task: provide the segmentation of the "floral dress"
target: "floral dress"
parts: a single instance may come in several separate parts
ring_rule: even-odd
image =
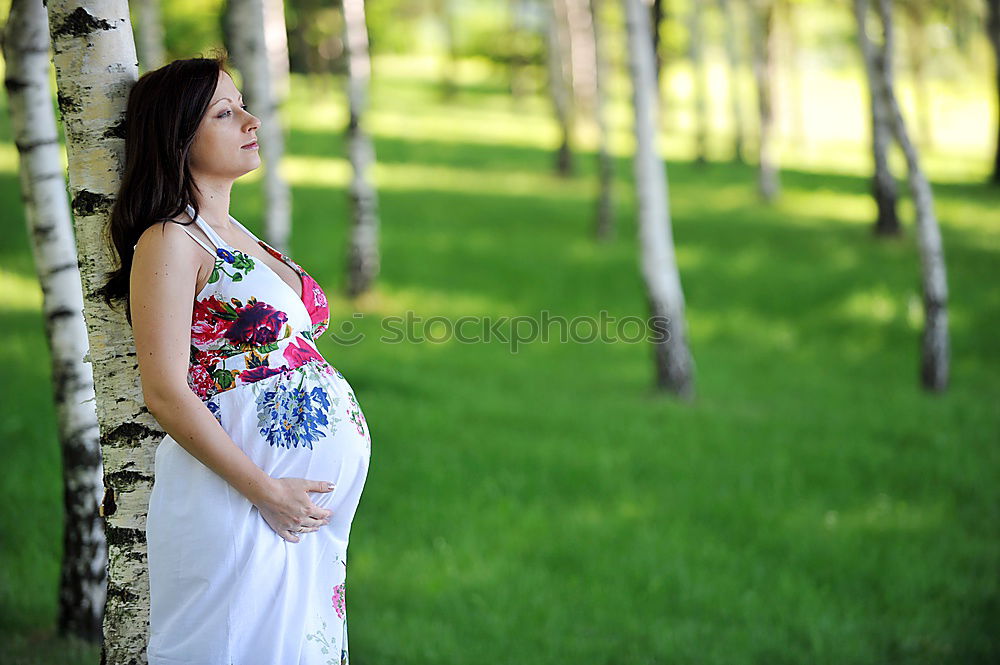
[[[168,435],[157,445],[146,526],[150,592],[148,662],[153,665],[338,665],[348,664],[345,584],[349,533],[368,471],[371,439],[364,416],[349,382],[317,351],[316,340],[329,325],[329,310],[323,290],[301,267],[263,242],[233,217],[229,218],[264,250],[293,268],[301,279],[301,297],[263,261],[230,246],[188,205],[188,214],[216,246],[211,248],[184,226],[180,227],[215,257],[215,267],[206,286],[196,295],[192,317],[188,384],[235,442],[268,475],[334,482],[333,492],[310,492],[311,501],[332,512],[330,524],[300,535],[298,544],[284,540],[267,524],[253,504]]]

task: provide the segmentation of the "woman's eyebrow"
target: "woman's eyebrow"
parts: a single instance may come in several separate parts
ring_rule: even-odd
[[[219,102],[224,101],[231,101],[233,100],[227,97],[223,97],[219,99],[212,103],[212,107],[213,106]],[[242,102],[242,96],[241,94],[240,99]]]

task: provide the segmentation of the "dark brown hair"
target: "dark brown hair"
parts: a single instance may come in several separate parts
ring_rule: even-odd
[[[226,53],[220,50],[214,57],[177,60],[141,76],[132,88],[128,97],[125,120],[126,130],[124,172],[106,231],[106,238],[112,251],[119,259],[118,268],[108,274],[108,281],[100,292],[110,308],[112,301],[124,301],[126,317],[130,325],[130,277],[135,245],[144,231],[155,223],[164,223],[179,215],[189,204],[198,212],[194,192],[197,188],[190,171],[190,147],[217,86],[220,71],[226,71]]]

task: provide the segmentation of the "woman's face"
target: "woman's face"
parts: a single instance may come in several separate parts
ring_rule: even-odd
[[[257,168],[261,163],[256,144],[256,133],[261,121],[243,107],[242,97],[228,73],[220,71],[219,79],[210,104],[196,132],[190,151],[190,166],[193,174],[218,178],[235,179]]]

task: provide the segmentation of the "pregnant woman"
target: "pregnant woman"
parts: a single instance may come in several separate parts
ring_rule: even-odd
[[[179,60],[142,76],[129,94],[126,119],[126,171],[111,215],[110,236],[121,262],[103,290],[108,301],[123,300],[132,327],[146,406],[168,434],[156,448],[153,486],[146,525],[150,591],[150,631],[147,655],[150,665],[334,665],[348,663],[345,587],[349,533],[368,471],[371,439],[365,419],[351,385],[317,350],[316,341],[330,323],[324,291],[298,264],[262,241],[228,213],[233,181],[261,165],[255,138],[261,122],[248,111],[221,58]]]

